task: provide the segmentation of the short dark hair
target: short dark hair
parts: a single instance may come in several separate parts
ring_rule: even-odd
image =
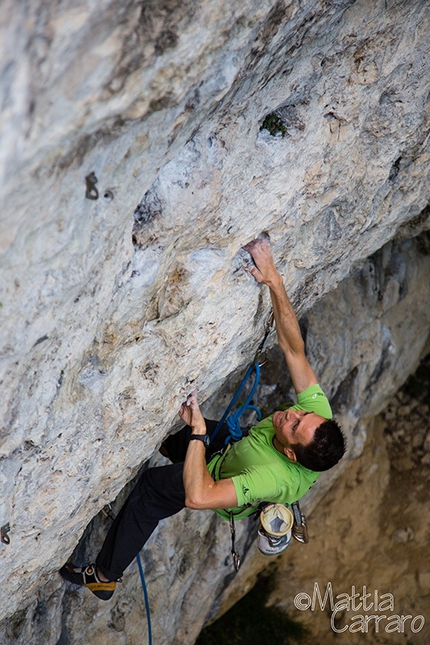
[[[327,470],[336,465],[345,453],[346,445],[346,439],[336,420],[332,419],[324,422],[317,427],[314,434],[313,440],[308,445],[297,444],[291,445],[294,451],[298,462],[306,468],[319,472]]]

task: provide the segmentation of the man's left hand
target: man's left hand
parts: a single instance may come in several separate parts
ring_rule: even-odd
[[[281,279],[279,274],[275,266],[269,243],[265,240],[259,239],[254,239],[243,247],[247,251],[250,253],[256,266],[254,267],[249,267],[249,270],[257,282],[265,284],[269,286],[273,285],[277,280]]]

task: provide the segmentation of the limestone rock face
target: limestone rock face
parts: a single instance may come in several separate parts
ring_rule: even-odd
[[[182,398],[196,385],[203,401],[215,393],[228,376],[250,362],[269,318],[269,295],[244,269],[243,244],[265,230],[271,235],[274,254],[298,313],[320,318],[313,307],[326,293],[348,322],[341,325],[334,359],[326,360],[317,343],[329,343],[330,329],[317,341],[309,333],[309,345],[323,383],[334,396],[351,437],[351,454],[359,454],[365,437],[357,428],[364,404],[374,413],[414,367],[428,331],[423,257],[411,265],[424,292],[406,311],[403,288],[410,265],[382,256],[383,290],[365,273],[356,295],[375,294],[370,309],[349,301],[337,284],[371,256],[392,238],[410,237],[428,228],[429,170],[428,113],[430,32],[427,2],[293,1],[240,2],[108,1],[58,4],[37,0],[29,6],[7,0],[0,7],[1,167],[2,194],[1,275],[1,472],[0,526],[10,523],[10,545],[0,544],[2,591],[9,601],[1,606],[2,617],[15,614],[15,622],[8,622],[9,640],[38,638],[31,613],[55,616],[39,637],[52,644],[71,627],[58,617],[64,589],[53,577],[77,543],[90,519],[124,487],[169,431]],[[197,516],[189,525],[207,540],[204,570],[197,567],[194,553],[181,560],[183,581],[178,587],[176,554],[189,542],[189,537],[168,533],[169,551],[163,546],[154,562],[171,576],[171,595],[165,593],[165,577],[156,595],[171,608],[188,588],[194,602],[173,613],[160,606],[160,642],[190,642],[211,610],[196,580],[207,579],[218,595],[228,579],[211,533],[228,534],[211,515]],[[96,609],[87,598],[88,616],[114,614],[112,643],[135,605]],[[73,594],[65,599],[69,612],[84,599]],[[382,320],[388,311],[399,318],[391,327]],[[357,337],[351,307],[361,318]],[[169,527],[183,525],[176,517]]]
[[[328,550],[336,548],[336,561],[349,570],[352,579],[362,553],[376,538],[374,518],[379,515],[379,503],[387,487],[387,461],[385,449],[369,415],[379,411],[393,392],[417,362],[425,344],[430,325],[429,291],[430,248],[426,234],[417,238],[389,243],[316,305],[301,320],[307,338],[308,354],[333,402],[335,412],[349,438],[349,456],[336,468],[323,474],[302,503],[315,530],[311,540],[317,554],[295,543],[285,561],[288,598],[293,599],[292,589],[299,591],[315,573],[318,562]],[[239,550],[245,557],[241,572],[234,578],[230,556],[229,526],[210,511],[200,512],[186,510],[160,525],[143,550],[142,556],[150,599],[154,636],[161,643],[187,644],[193,642],[205,622],[239,598],[255,580],[256,572],[272,560],[259,555],[255,544],[256,524],[253,519],[237,523]],[[90,642],[100,644],[139,643],[146,632],[146,620],[137,566],[135,561],[127,572],[112,601],[103,604],[88,592],[65,585],[55,573],[41,589],[31,604],[4,621],[0,628],[0,641],[22,645],[34,643]],[[254,400],[263,411],[272,410],[278,403],[291,398],[290,384],[281,353],[275,344],[267,353],[267,361],[262,369],[262,383]],[[73,557],[77,563],[87,562],[98,550],[111,522],[101,513],[89,525]],[[333,493],[325,494],[335,480],[336,500],[348,500],[348,504],[336,504],[343,512],[340,522],[348,539],[337,529],[331,530],[331,515],[323,512]],[[238,375],[234,375],[229,384],[205,403],[207,416],[216,416],[231,396]],[[350,505],[360,508],[362,504],[367,512],[360,512],[361,523],[351,532]],[[118,511],[127,493],[125,488],[114,505],[114,512]],[[292,571],[288,562],[300,556],[301,567]],[[398,298],[388,298],[393,281],[397,282]],[[355,481],[368,483],[351,493]],[[344,324],[347,316],[354,320],[353,329]],[[400,531],[398,539],[408,539],[409,532]],[[426,584],[426,572],[423,568],[420,584]],[[306,559],[306,575],[302,575],[303,555]],[[394,574],[385,571],[384,581]],[[427,439],[422,433],[420,447]]]

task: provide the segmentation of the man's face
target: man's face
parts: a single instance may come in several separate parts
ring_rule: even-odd
[[[274,444],[276,449],[285,454],[295,462],[296,459],[293,447],[294,444],[307,445],[312,442],[316,428],[323,423],[326,419],[312,412],[307,412],[303,410],[294,410],[291,408],[286,411],[279,411],[275,412],[272,418],[275,434]]]

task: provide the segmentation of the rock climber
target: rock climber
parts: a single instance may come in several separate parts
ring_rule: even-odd
[[[290,504],[301,498],[315,482],[320,472],[331,469],[345,453],[345,438],[337,423],[333,420],[330,406],[305,355],[305,349],[298,322],[284,287],[282,278],[275,266],[269,243],[257,238],[243,247],[251,254],[254,264],[249,270],[256,281],[269,287],[273,308],[279,346],[283,352],[297,397],[297,404],[285,410],[279,410],[253,427],[248,435],[224,450],[228,428],[223,426],[213,442],[209,443],[209,435],[217,423],[203,418],[194,390],[180,407],[179,415],[186,425],[182,430],[166,439],[159,450],[174,463],[144,471],[113,523],[95,562],[83,567],[67,564],[59,572],[69,582],[88,587],[99,599],[108,600],[114,592],[117,582],[151,535],[160,520],[175,514],[185,507],[192,509],[212,509],[227,520],[231,511],[237,520],[254,513],[262,501]]]

